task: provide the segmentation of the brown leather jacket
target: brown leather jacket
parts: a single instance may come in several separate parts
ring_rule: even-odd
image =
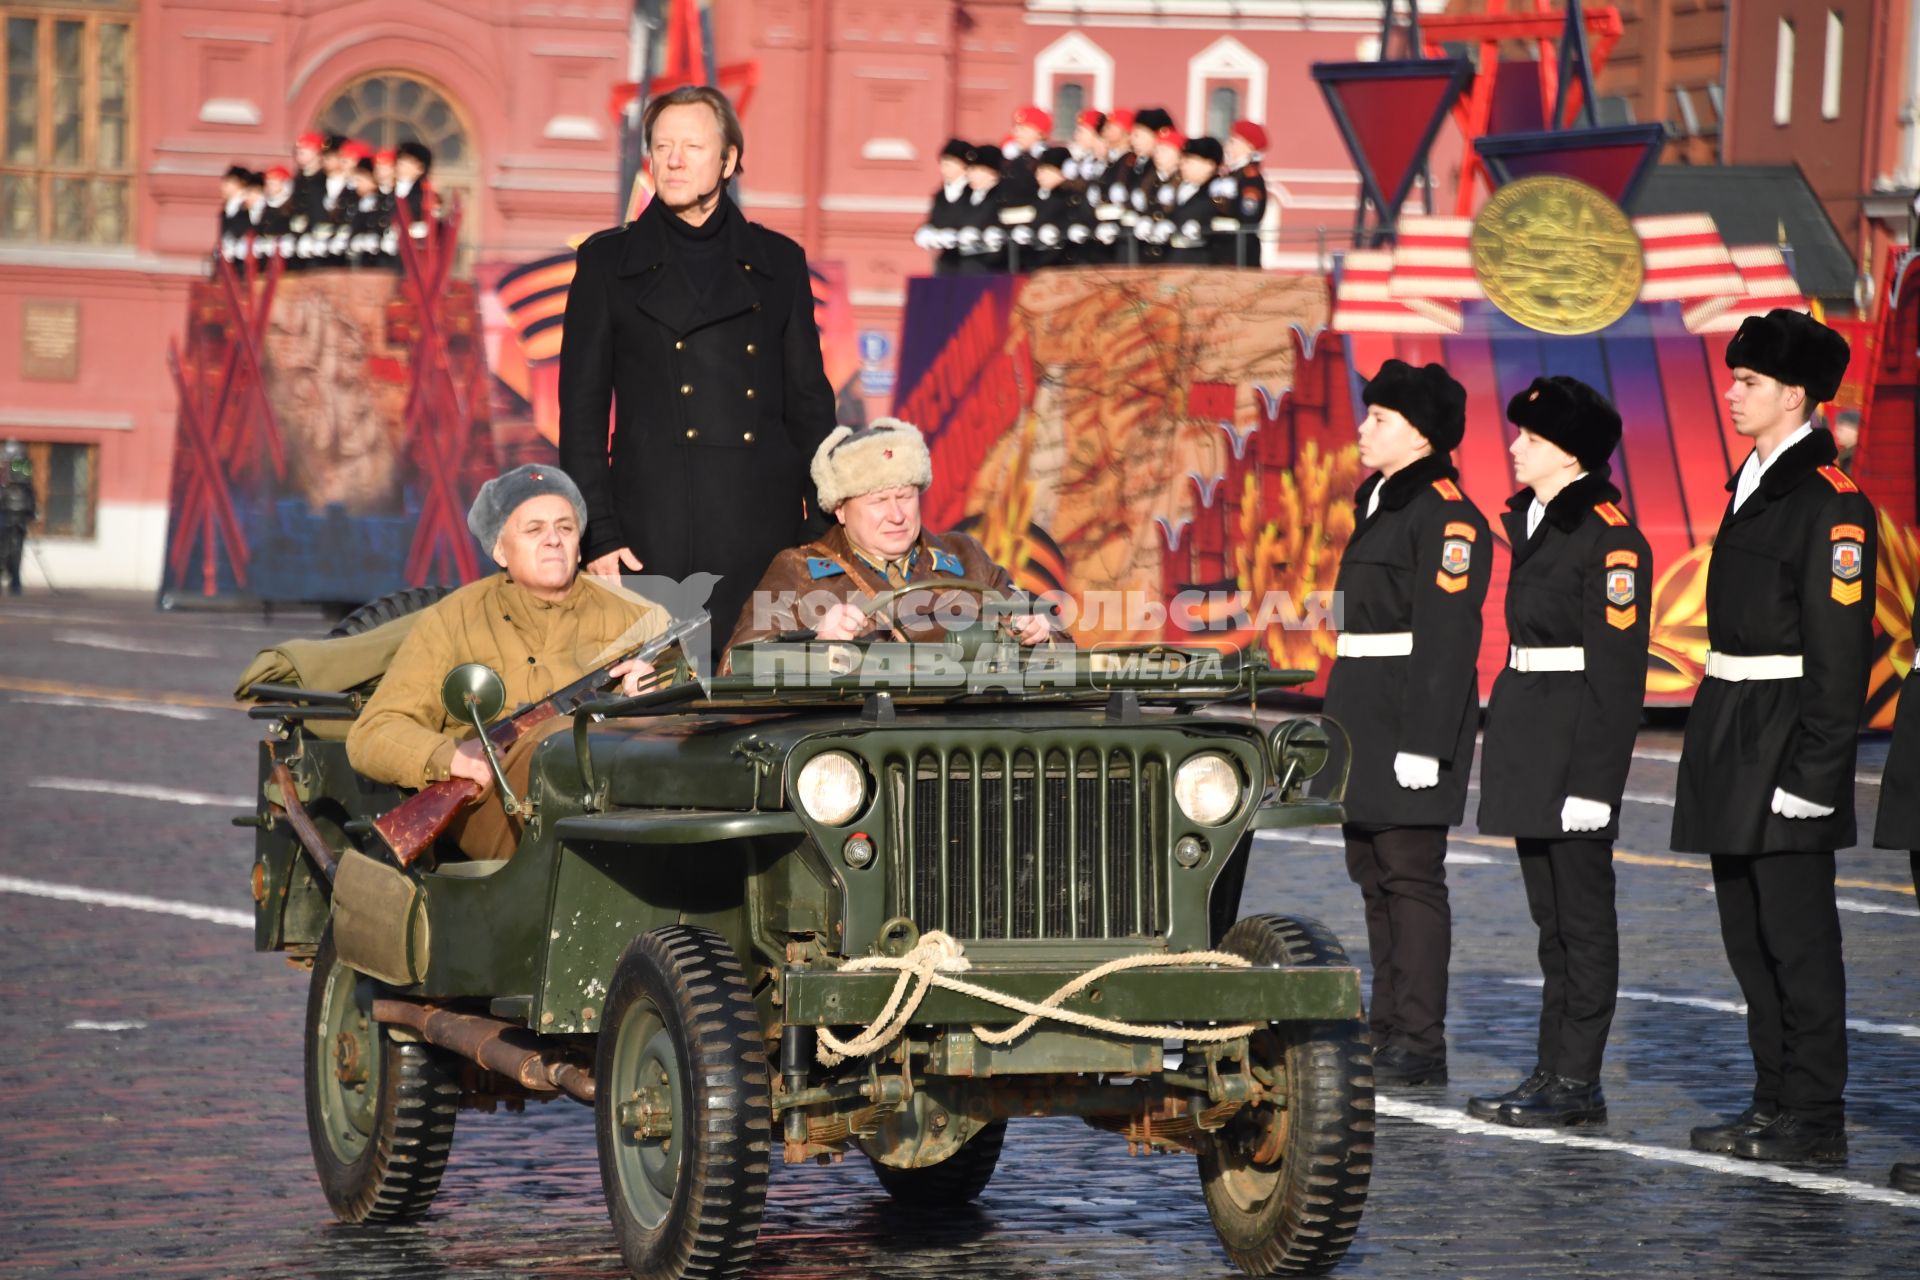
[[[818,541],[779,552],[748,600],[728,644],[728,649],[787,631],[813,627],[827,608],[842,602],[865,603],[865,599],[891,588],[884,572],[854,551],[843,526],[837,525]],[[1010,573],[990,559],[978,541],[964,533],[933,534],[923,530],[910,554],[909,583],[945,578],[962,578],[980,582],[1002,593],[1016,590]],[[976,602],[969,592],[951,592],[901,602],[909,606],[903,630],[910,640],[930,639],[941,629],[933,617],[951,606],[972,616]],[[916,616],[926,625],[911,625]]]

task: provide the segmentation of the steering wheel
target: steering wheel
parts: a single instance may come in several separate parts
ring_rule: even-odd
[[[978,596],[984,605],[991,600],[1007,600],[1005,593],[987,583],[972,579],[945,577],[937,577],[878,592],[860,607],[863,617],[870,620],[885,611],[901,596],[922,591],[964,591]],[[887,627],[894,639],[904,643],[910,642],[890,613],[886,620]]]

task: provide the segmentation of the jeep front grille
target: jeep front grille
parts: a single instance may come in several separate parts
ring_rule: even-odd
[[[892,758],[885,769],[891,806],[894,907],[924,931],[938,927],[961,939],[1059,939],[1157,936],[1164,933],[1168,775],[1167,760],[1155,753],[1049,747],[1012,749],[1010,769],[1003,750],[922,752],[914,759]]]

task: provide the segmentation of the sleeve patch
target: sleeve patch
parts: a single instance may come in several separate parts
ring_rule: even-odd
[[[1862,527],[1852,524],[1838,524],[1832,527],[1830,536],[1833,541],[1851,540],[1855,542],[1864,542],[1866,535]]]
[[[1627,630],[1634,626],[1637,619],[1637,605],[1632,605],[1622,608],[1608,607],[1606,611],[1606,620],[1610,626],[1620,630]]]
[[[951,553],[934,548],[932,555],[934,572],[951,576],[964,576],[963,564],[959,557]]]
[[[1627,518],[1613,502],[1603,502],[1594,506],[1594,511],[1611,527],[1625,527],[1629,522]]]
[[[1471,563],[1472,543],[1465,539],[1450,536],[1443,543],[1439,570],[1436,574],[1436,585],[1450,593],[1456,593],[1464,589],[1469,581],[1467,576]]]
[[[1463,501],[1463,496],[1459,488],[1451,479],[1442,478],[1432,482],[1432,488],[1448,501]]]
[[[1855,605],[1861,601],[1863,584],[1857,581],[1844,582],[1836,578],[1831,581],[1830,591],[1831,598],[1837,603],[1843,606]]]
[[[822,557],[809,557],[806,562],[810,578],[816,580],[842,575],[846,572],[843,566],[830,558]]]
[[[1818,472],[1832,487],[1836,492],[1847,494],[1859,492],[1858,487],[1845,472],[1836,466],[1828,465],[1819,468]]]
[[[1457,537],[1464,538],[1470,543],[1477,541],[1477,530],[1471,524],[1455,521],[1447,523],[1442,536],[1450,538]]]
[[[1633,568],[1617,567],[1608,570],[1606,577],[1606,594],[1608,602],[1615,606],[1626,606],[1634,603],[1636,596],[1636,572]]]
[[[1637,568],[1639,564],[1639,556],[1634,550],[1620,549],[1609,552],[1605,559],[1605,566],[1609,568],[1616,566],[1625,566],[1629,568]]]
[[[1842,540],[1831,544],[1831,571],[1834,578],[1842,582],[1853,582],[1859,578],[1863,570],[1864,560],[1862,544],[1858,541]]]

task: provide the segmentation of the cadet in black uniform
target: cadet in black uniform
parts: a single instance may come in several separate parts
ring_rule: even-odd
[[[999,190],[1003,158],[999,149],[989,145],[971,147],[967,164],[968,195],[960,211],[956,236],[956,249],[959,259],[956,274],[970,275],[989,274],[1006,271],[1006,229],[1001,220],[1004,193]]]
[[[1182,265],[1212,265],[1216,260],[1212,239],[1219,229],[1222,207],[1215,187],[1223,154],[1221,144],[1210,136],[1185,140],[1179,160],[1178,181],[1174,188],[1170,213],[1171,233],[1167,242],[1166,261]],[[1237,228],[1237,223],[1229,219],[1229,224]]]
[[[1065,176],[1088,191],[1097,188],[1110,160],[1110,153],[1105,134],[1107,116],[1098,110],[1086,109],[1078,114],[1070,147],[1070,159],[1064,167]]]
[[[1080,263],[1083,249],[1090,244],[1094,223],[1079,184],[1067,180],[1066,170],[1072,163],[1071,153],[1064,147],[1053,147],[1040,154],[1035,173],[1038,190],[1032,206],[1032,221],[1010,227],[1014,271],[1026,271]]]
[[[1605,1122],[1607,1112],[1599,1076],[1618,986],[1618,941],[1612,847],[1645,692],[1650,622],[1642,597],[1654,574],[1650,547],[1618,506],[1608,462],[1621,437],[1620,415],[1600,392],[1571,377],[1539,377],[1507,405],[1507,418],[1521,429],[1510,450],[1521,489],[1502,518],[1513,557],[1504,601],[1510,657],[1491,694],[1481,752],[1480,832],[1515,837],[1544,979],[1536,1068],[1510,1092],[1473,1098],[1466,1109],[1475,1117],[1527,1128]]]
[[[1348,870],[1363,893],[1374,976],[1369,1021],[1375,1044],[1375,1081],[1382,1086],[1446,1082],[1444,1025],[1451,929],[1444,869],[1447,829],[1462,820],[1477,723],[1476,660],[1491,559],[1487,521],[1461,491],[1449,456],[1464,434],[1466,392],[1442,367],[1388,360],[1362,394],[1371,411],[1359,427],[1360,462],[1376,471],[1357,490],[1356,527],[1341,560],[1335,591],[1344,603],[1344,620],[1324,707],[1352,740],[1344,833]]]
[[[220,231],[219,246],[221,255],[229,261],[244,256],[246,239],[251,230],[251,217],[247,202],[247,194],[253,179],[252,171],[237,163],[229,166],[222,175],[220,187],[222,202],[219,221]]]
[[[1731,1122],[1692,1130],[1694,1147],[1756,1160],[1844,1162],[1845,988],[1835,889],[1835,850],[1853,843],[1856,740],[1870,670],[1875,602],[1875,515],[1870,503],[1838,468],[1832,435],[1812,422],[1815,407],[1833,398],[1846,369],[1849,346],[1836,332],[1798,312],[1778,309],[1744,322],[1725,353],[1734,378],[1727,396],[1735,429],[1756,445],[1729,485],[1734,494],[1714,542],[1706,589],[1710,652],[1689,716],[1680,763],[1672,838],[1674,850],[1710,853],[1724,947],[1748,1005],[1748,1035],[1757,1072],[1752,1105]]]
[[[1242,119],[1233,125],[1225,142],[1225,156],[1220,183],[1220,193],[1228,203],[1228,211],[1237,221],[1236,234],[1216,238],[1223,251],[1218,260],[1224,265],[1260,267],[1262,259],[1259,232],[1266,213],[1269,195],[1259,161],[1267,145],[1267,135],[1262,125]]]
[[[959,138],[948,139],[939,158],[941,188],[934,193],[927,220],[915,234],[915,244],[935,255],[934,275],[954,275],[958,269],[957,232],[963,220],[963,207],[969,191],[966,169],[971,147]]]
[[[1920,681],[1910,677],[1903,683],[1891,743],[1884,768],[1874,840],[1875,847],[1908,850],[1915,891],[1920,895]],[[1920,1162],[1894,1164],[1889,1185],[1906,1192],[1920,1194]]]

